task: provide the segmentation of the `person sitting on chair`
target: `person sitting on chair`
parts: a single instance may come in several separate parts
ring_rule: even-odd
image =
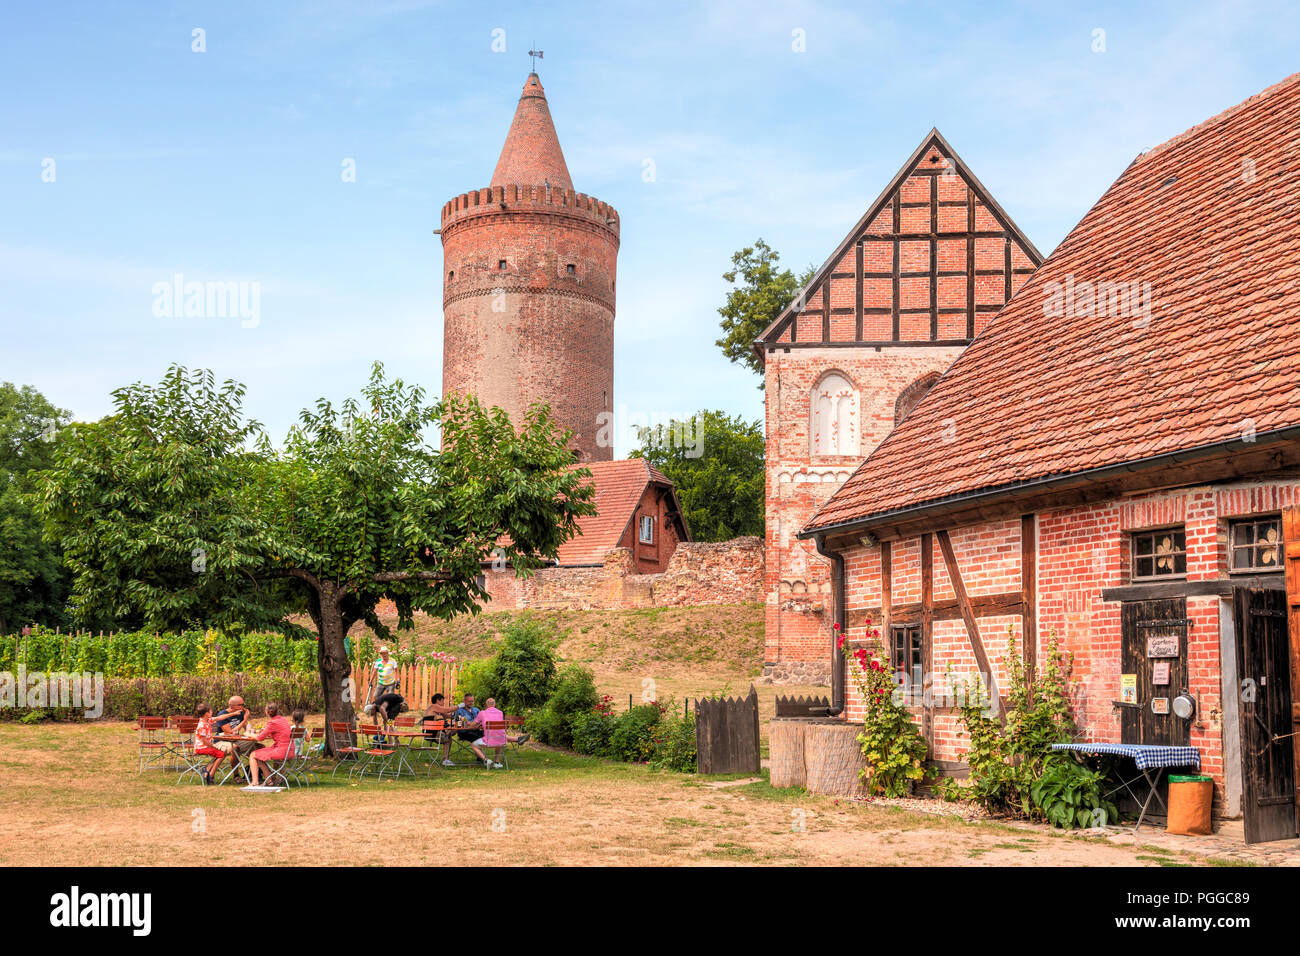
[[[267,726],[256,739],[260,741],[268,737],[273,740],[270,745],[249,755],[249,763],[251,774],[251,786],[258,787],[261,774],[271,762],[282,760],[288,755],[291,744],[291,728],[288,721],[279,715],[277,704],[267,704],[265,710],[268,721]]]
[[[422,725],[426,725],[430,722],[437,721],[449,721],[455,713],[455,708],[445,704],[445,695],[441,693],[435,693],[432,697],[430,704],[425,710],[421,719]],[[426,729],[425,733],[426,739],[435,740],[438,735]]]
[[[226,708],[217,713],[212,724],[212,736],[241,736],[251,728],[251,713],[245,705],[242,697],[237,695],[230,697]],[[244,777],[244,771],[240,764],[239,757],[250,753],[256,746],[251,740],[236,742],[217,740],[214,743],[215,748],[230,756],[232,772]]]
[[[476,729],[469,729],[478,716],[480,710],[475,705],[475,696],[471,693],[465,693],[461,704],[452,713],[450,718],[462,728],[454,731],[455,737],[470,744],[481,735]],[[450,750],[452,742],[452,733],[444,734],[442,764],[447,767],[456,766],[450,758]]]
[[[213,758],[211,762],[205,769],[202,776],[204,785],[214,784],[214,774],[226,757],[226,752],[216,748],[213,738],[213,725],[212,708],[205,704],[196,707],[195,716],[200,719],[196,728],[193,752],[197,756],[204,756]]]
[[[495,707],[495,698],[488,698],[485,702],[485,708],[479,712],[474,724],[482,731],[471,744],[474,753],[489,769],[501,769],[503,765],[488,758],[484,753],[484,749],[491,748],[499,752],[506,744],[521,744],[527,741],[530,735],[523,733],[513,738],[509,737],[503,729],[487,730],[487,724],[491,722],[504,722],[505,714]]]

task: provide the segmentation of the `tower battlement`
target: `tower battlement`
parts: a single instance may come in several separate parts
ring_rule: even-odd
[[[486,406],[503,408],[517,424],[535,402],[548,404],[557,423],[573,433],[571,446],[580,461],[612,460],[614,448],[600,438],[602,421],[613,408],[613,339],[616,261],[620,240],[620,217],[612,205],[574,189],[538,76],[530,73],[489,186],[459,194],[442,206],[440,231],[444,256],[444,296],[443,395],[474,395]]]
[[[526,212],[547,215],[561,215],[584,221],[611,234],[617,246],[619,235],[619,217],[615,208],[606,202],[575,190],[545,185],[512,184],[491,186],[462,193],[443,205],[441,213],[441,227],[443,235],[466,219],[478,217],[514,217]]]

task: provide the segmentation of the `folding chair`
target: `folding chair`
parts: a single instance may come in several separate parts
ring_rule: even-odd
[[[424,759],[427,764],[427,774],[431,776],[435,767],[441,770],[441,757],[444,735],[447,731],[447,721],[441,718],[431,718],[421,722],[421,727],[425,735],[421,740],[419,748],[413,748],[418,759]]]
[[[483,742],[480,746],[485,751],[491,750],[495,752],[495,762],[500,763],[505,769],[509,770],[507,720],[487,721],[483,724]]]
[[[313,782],[314,772],[312,768],[316,757],[317,741],[322,740],[324,736],[324,730],[320,728],[305,730],[303,736],[295,741],[296,747],[293,758],[285,770],[302,786],[310,786]]]
[[[345,759],[353,760],[354,764],[349,773],[350,778],[357,762],[362,760],[365,749],[355,744],[361,742],[355,738],[353,729],[348,722],[337,722],[331,721],[328,726],[334,742],[334,752],[337,762],[331,774],[331,779],[335,775]]]
[[[164,738],[168,720],[164,717],[139,717],[137,724],[139,733],[138,748],[138,772],[142,772],[148,766],[155,765],[163,767],[166,756],[167,742]]]
[[[380,726],[373,724],[361,724],[358,728],[358,733],[366,742],[363,746],[362,759],[357,766],[350,772],[349,777],[356,775],[363,778],[372,764],[378,762],[379,766],[377,771],[378,779],[382,780],[384,772],[396,753],[395,749],[376,743],[376,738],[381,736]]]
[[[193,774],[202,784],[204,772],[208,764],[212,761],[212,757],[195,753],[195,738],[192,732],[187,739],[182,739],[173,751],[175,757],[180,766],[181,771],[176,782],[178,786],[188,775]]]
[[[262,785],[271,786],[274,779],[278,777],[286,789],[292,789],[285,771],[290,772],[298,759],[299,747],[306,737],[306,728],[293,727],[291,731],[289,747],[284,756],[278,760],[265,762],[267,773]]]

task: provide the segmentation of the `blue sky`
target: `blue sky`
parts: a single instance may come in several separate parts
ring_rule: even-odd
[[[529,67],[530,46],[546,50],[539,69],[575,185],[621,211],[615,405],[640,414],[686,414],[707,407],[760,418],[763,402],[752,373],[728,363],[714,345],[730,254],[761,235],[794,267],[821,263],[932,126],[937,126],[1041,251],[1049,252],[1135,155],[1287,76],[1299,66],[1300,15],[1294,3],[1030,4],[962,3],[581,3],[295,2],[49,3],[7,8],[0,47],[0,379],[33,385],[82,419],[107,413],[112,388],[137,380],[156,381],[170,362],[207,367],[248,384],[248,408],[277,438],[315,397],[355,394],[374,360],[436,394],[441,382],[441,248],[435,230],[441,205],[457,193],[487,185]],[[260,320],[158,318],[152,288],[179,273],[187,280],[260,282]],[[206,53],[192,52],[194,28],[205,32]],[[493,30],[504,30],[505,53],[492,52]],[[355,160],[356,182],[340,176],[346,159]]]

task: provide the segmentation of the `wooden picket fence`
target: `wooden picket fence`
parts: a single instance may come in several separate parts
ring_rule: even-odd
[[[704,774],[759,773],[760,767],[758,697],[753,685],[745,698],[703,698],[696,700],[697,773]]]
[[[443,693],[450,702],[454,697],[462,665],[458,663],[439,663],[399,667],[398,689],[412,710],[424,710],[434,693]],[[358,709],[370,699],[371,689],[377,680],[372,661],[353,662],[354,685],[356,690],[353,700]]]

